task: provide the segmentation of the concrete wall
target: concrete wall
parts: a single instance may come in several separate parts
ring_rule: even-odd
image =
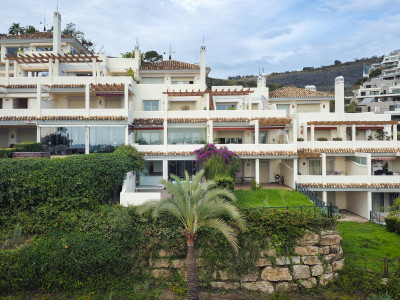
[[[295,188],[294,176],[293,171],[293,160],[282,160],[280,164],[281,170],[281,175],[285,176],[284,177],[284,184],[292,188]]]
[[[352,161],[347,160],[346,162],[345,160],[346,170],[346,175],[368,175],[368,173],[367,166],[361,165],[356,163]]]
[[[346,206],[348,210],[365,218],[369,219],[369,216],[367,194],[369,192],[356,191],[358,192],[346,192],[347,205]]]

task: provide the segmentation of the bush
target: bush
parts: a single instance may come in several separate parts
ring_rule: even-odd
[[[251,190],[260,190],[262,189],[262,185],[259,183],[258,183],[254,180],[252,181],[251,182]]]
[[[42,148],[41,143],[37,142],[33,142],[29,143],[18,143],[13,146],[14,150],[12,151],[19,152],[42,152]]]
[[[398,218],[394,217],[387,217],[386,219],[385,217],[386,228],[389,232],[393,232],[399,234],[400,236],[400,221]]]
[[[334,136],[333,141],[342,141],[342,138],[340,137],[335,137]]]
[[[297,141],[304,141],[304,138],[300,138],[302,137],[298,138],[297,137]]]
[[[14,148],[4,148],[0,149],[0,158],[10,158],[12,154],[13,151],[15,151]]]
[[[0,163],[0,204],[0,210],[5,209],[13,211],[23,208],[25,209],[43,204],[48,198],[86,198],[98,204],[106,203],[119,194],[121,188],[127,172],[133,169],[131,167],[141,167],[143,158],[138,156],[134,159],[129,155],[125,155],[118,152],[109,154],[94,154],[74,156],[49,160],[37,159],[3,160]]]
[[[321,137],[317,138],[317,141],[327,141],[328,139],[324,137]]]
[[[225,188],[229,190],[234,191],[234,187],[235,185],[234,181],[231,177],[227,176],[216,176],[214,179],[214,180],[216,183],[218,188]]]

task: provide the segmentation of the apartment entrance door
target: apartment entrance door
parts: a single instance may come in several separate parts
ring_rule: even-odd
[[[269,179],[269,161],[267,160],[260,160],[260,183],[266,183],[270,182]]]

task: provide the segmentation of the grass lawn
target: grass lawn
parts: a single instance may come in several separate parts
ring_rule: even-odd
[[[400,236],[394,233],[388,232],[385,226],[372,223],[338,222],[338,229],[343,239],[342,247],[345,254],[351,254],[381,259],[385,257],[391,258],[400,257]],[[382,267],[382,262],[371,260],[367,260],[366,267],[373,271],[381,271]],[[346,258],[346,264],[353,265],[364,268],[365,264],[364,260],[351,257]],[[396,266],[389,266],[389,271],[393,270]]]
[[[237,199],[237,205],[244,208],[259,207],[271,207],[294,206],[312,206],[314,205],[307,197],[300,193],[296,191],[285,190],[279,189],[264,189],[260,190],[237,190],[234,192]],[[284,191],[284,200],[283,202],[279,192]],[[268,199],[268,201],[265,200]]]

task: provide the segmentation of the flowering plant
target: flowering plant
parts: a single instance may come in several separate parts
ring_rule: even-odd
[[[229,177],[230,175],[233,179],[237,173],[241,170],[242,163],[239,155],[231,151],[226,147],[222,147],[218,149],[214,144],[207,144],[201,148],[194,151],[194,153],[196,156],[196,161],[195,168],[201,164],[204,168],[207,164],[206,163],[211,159],[215,161],[218,161],[217,157],[222,158],[223,162],[227,167],[225,170],[228,171]],[[206,174],[208,173],[206,169]],[[208,178],[211,179],[213,178]]]

